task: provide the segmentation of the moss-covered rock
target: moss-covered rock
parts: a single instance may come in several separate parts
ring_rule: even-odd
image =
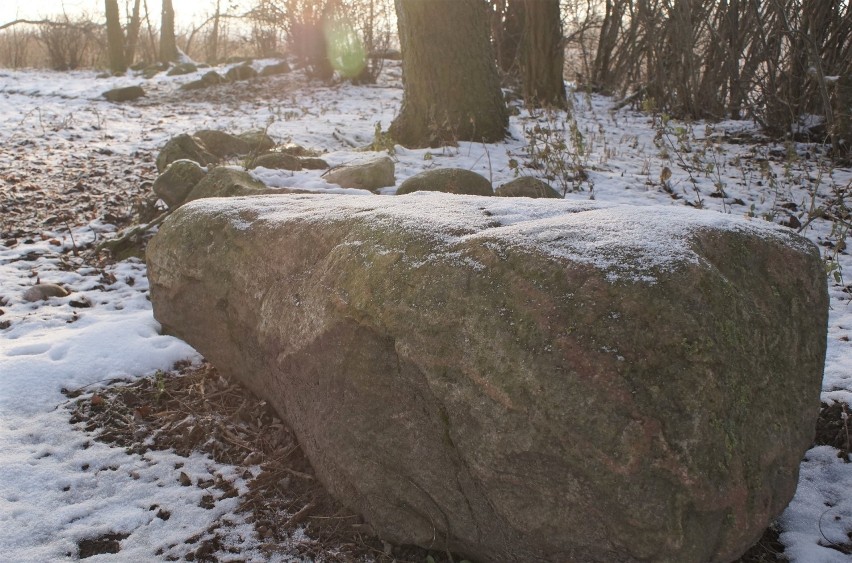
[[[253,67],[248,64],[242,64],[231,68],[225,73],[225,77],[228,81],[233,82],[247,80],[257,77],[258,73]]]
[[[268,65],[262,68],[260,72],[260,76],[266,77],[288,73],[292,70],[289,65],[286,61],[280,61],[280,62]]]
[[[563,196],[547,183],[537,178],[527,176],[523,176],[512,180],[498,187],[495,191],[495,196],[508,197],[550,198],[561,198]]]
[[[198,67],[193,63],[186,62],[178,64],[169,69],[167,73],[168,76],[176,76],[188,74],[198,71]]]
[[[393,186],[395,182],[395,166],[393,160],[385,155],[362,162],[339,166],[330,170],[323,176],[326,181],[347,188],[361,189],[373,191],[383,187]]]
[[[191,160],[203,166],[214,163],[218,161],[218,157],[209,150],[199,138],[186,134],[181,134],[174,137],[167,142],[160,151],[155,162],[159,173],[163,173],[169,164],[178,160]]]
[[[189,160],[177,160],[169,165],[162,174],[158,176],[153,185],[153,190],[159,198],[163,200],[169,208],[175,208],[182,204],[192,190],[206,175],[206,171],[196,162]]]
[[[241,380],[287,419],[322,481],[337,498],[360,513],[388,541],[454,550],[481,561],[686,562],[727,563],[747,549],[793,497],[801,456],[812,444],[824,360],[828,300],[824,271],[816,247],[787,229],[706,211],[517,199],[506,216],[505,199],[420,193],[396,198],[315,195],[200,201],[182,206],[166,221],[147,249],[154,316],[170,331],[190,343],[222,371]]]
[[[397,195],[403,195],[419,191],[434,191],[455,194],[462,194],[488,196],[493,196],[494,194],[491,184],[486,178],[474,172],[465,169],[453,168],[440,168],[422,172],[405,180],[396,191]]]
[[[249,152],[257,154],[272,150],[275,146],[275,141],[263,130],[253,130],[238,134],[237,137],[247,143],[249,148]]]
[[[301,170],[302,166],[300,159],[291,155],[278,152],[270,152],[258,156],[255,158],[250,158],[247,163],[247,168],[252,169],[259,167],[271,169],[279,169],[295,171]]]
[[[206,148],[212,153],[221,159],[230,156],[243,155],[248,154],[251,150],[251,145],[245,140],[224,131],[207,129],[195,132],[194,136],[202,141]]]
[[[216,167],[211,170],[190,192],[185,201],[187,202],[202,198],[244,196],[268,194],[282,192],[268,187],[263,183],[255,179],[246,171],[228,167]]]
[[[112,89],[103,93],[103,97],[109,101],[118,103],[122,102],[131,101],[139,98],[145,96],[144,89],[140,86],[129,86],[120,88]]]

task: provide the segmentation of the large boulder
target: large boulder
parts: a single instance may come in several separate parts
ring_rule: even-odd
[[[179,134],[168,141],[159,152],[156,161],[157,170],[161,174],[172,163],[178,160],[191,160],[203,166],[217,162],[219,158],[209,150],[201,140],[197,137],[186,134]]]
[[[153,190],[159,198],[163,200],[169,208],[178,207],[184,202],[191,191],[206,175],[206,171],[196,162],[189,160],[177,160],[169,165],[162,174],[157,177],[153,184]]]
[[[240,379],[288,421],[330,493],[361,514],[385,540],[451,550],[482,561],[683,562],[727,563],[747,549],[789,502],[796,487],[799,464],[814,435],[825,350],[828,297],[819,251],[802,237],[769,223],[674,207],[635,207],[573,202],[422,194],[392,198],[322,195],[203,200],[183,206],[167,219],[147,249],[153,312],[164,328],[189,342],[222,371]]]
[[[361,162],[339,166],[328,171],[323,176],[327,182],[340,185],[341,187],[348,188],[362,189],[374,191],[384,187],[393,186],[395,182],[395,166],[393,160],[386,155]]]
[[[397,195],[403,195],[420,191],[435,191],[454,194],[462,194],[486,196],[493,196],[494,192],[490,182],[485,177],[469,170],[457,168],[439,168],[424,171],[413,176],[404,181],[397,190]]]

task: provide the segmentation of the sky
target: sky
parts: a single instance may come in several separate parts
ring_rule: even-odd
[[[45,16],[60,14],[65,10],[69,15],[83,13],[96,14],[98,18],[102,17],[104,4],[103,0],[1,0],[0,5],[0,25],[18,18],[29,19],[40,19]],[[178,26],[187,25],[201,16],[212,12],[215,6],[215,0],[173,0]],[[161,0],[147,0],[149,12],[158,19],[161,6]],[[124,11],[124,0],[119,0],[120,8]],[[223,9],[228,0],[222,0]]]

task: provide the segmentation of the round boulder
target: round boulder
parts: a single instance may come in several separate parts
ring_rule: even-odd
[[[442,168],[422,172],[404,181],[397,191],[397,195],[402,195],[419,191],[434,191],[455,194],[461,194],[487,196],[493,196],[494,192],[490,182],[482,176],[469,170],[457,168]]]
[[[145,96],[145,93],[142,87],[138,86],[130,86],[126,87],[113,89],[103,93],[103,97],[109,101],[118,103],[122,102],[131,101],[139,98]]]
[[[251,148],[248,142],[238,137],[223,131],[217,130],[200,130],[193,135],[202,141],[209,151],[220,158],[237,155],[243,155],[249,153]]]
[[[186,134],[181,134],[174,137],[167,142],[161,150],[156,159],[156,164],[158,171],[162,173],[171,163],[181,159],[191,160],[198,163],[203,166],[214,163],[218,160],[218,157],[211,152],[199,138]]]
[[[204,198],[244,196],[258,195],[281,192],[267,186],[254,178],[246,171],[227,167],[216,167],[209,172],[191,191],[187,197],[186,202]]]
[[[163,173],[158,176],[153,185],[153,189],[157,196],[165,202],[169,208],[174,208],[182,204],[195,186],[205,177],[206,173],[198,163],[190,160],[177,160],[169,165]]]
[[[261,153],[269,151],[275,146],[275,142],[264,130],[253,130],[238,134],[237,137],[247,143],[249,148],[248,152]]]
[[[562,195],[547,183],[537,178],[527,176],[523,176],[510,181],[498,187],[495,191],[495,196],[509,197],[548,198],[555,198],[562,199]]]
[[[275,169],[296,171],[301,170],[302,166],[300,159],[291,155],[278,152],[268,152],[248,161],[247,167],[251,169],[262,167],[270,169]]]

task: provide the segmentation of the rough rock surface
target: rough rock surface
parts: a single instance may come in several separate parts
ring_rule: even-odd
[[[268,187],[263,183],[255,179],[247,172],[238,169],[226,167],[216,167],[209,171],[204,178],[195,185],[186,197],[185,202],[203,198],[243,196],[282,193],[281,191]]]
[[[799,462],[813,439],[825,350],[828,293],[817,248],[788,230],[716,213],[668,207],[635,207],[573,202],[422,194],[391,198],[321,195],[203,200],[183,206],[166,221],[147,249],[154,314],[167,330],[188,341],[217,366],[267,399],[292,427],[320,477],[334,495],[360,512],[388,541],[451,549],[481,561],[727,562],[739,556],[789,502],[796,487]]]
[[[195,64],[186,62],[178,64],[171,68],[167,73],[168,76],[176,76],[188,74],[195,72],[199,69]]]
[[[300,164],[303,169],[312,170],[321,170],[328,169],[329,165],[324,159],[315,157],[299,157]]]
[[[419,173],[409,178],[402,183],[397,191],[397,195],[403,195],[419,191],[434,191],[455,194],[462,194],[488,196],[493,196],[494,194],[491,184],[488,180],[479,174],[465,169],[453,168],[438,168],[440,169],[429,170]]]
[[[177,160],[169,165],[162,174],[158,176],[153,185],[153,190],[159,198],[163,200],[169,208],[177,207],[183,203],[191,191],[206,175],[206,171],[196,162],[189,160]]]
[[[248,168],[252,168],[262,167],[270,169],[279,169],[295,171],[301,170],[302,166],[300,159],[291,155],[279,152],[271,152],[260,155],[252,160],[247,164]]]
[[[230,156],[248,154],[251,150],[251,145],[245,140],[224,131],[206,129],[195,132],[194,136],[202,141],[202,142],[209,151],[221,159]]]
[[[161,173],[167,168],[169,164],[178,160],[190,160],[198,163],[203,166],[217,162],[218,157],[209,150],[199,138],[185,134],[181,134],[174,137],[167,142],[160,151],[156,160],[157,171]]]
[[[270,150],[275,146],[275,142],[264,130],[255,130],[238,134],[237,137],[246,142],[249,146],[250,152],[259,153],[265,152]]]
[[[350,188],[370,190],[376,190],[383,187],[393,186],[395,182],[395,166],[393,160],[386,155],[360,163],[340,166],[329,171],[322,176],[327,182],[337,184],[345,188]]]
[[[225,78],[229,81],[233,82],[247,80],[257,77],[258,73],[252,66],[244,64],[230,68],[225,74]]]
[[[186,83],[180,86],[180,89],[185,90],[193,90],[200,89],[220,84],[227,82],[227,80],[215,71],[209,71],[203,75],[200,79]]]
[[[289,65],[285,60],[280,62],[268,65],[262,68],[260,75],[264,77],[278,75],[288,73],[292,70]]]
[[[495,196],[508,197],[552,198],[562,198],[563,196],[551,186],[542,180],[528,176],[523,176],[510,181],[498,187],[495,191]]]
[[[130,86],[110,90],[103,93],[104,98],[112,102],[122,102],[131,101],[139,98],[145,96],[145,93],[142,87],[138,86]]]

